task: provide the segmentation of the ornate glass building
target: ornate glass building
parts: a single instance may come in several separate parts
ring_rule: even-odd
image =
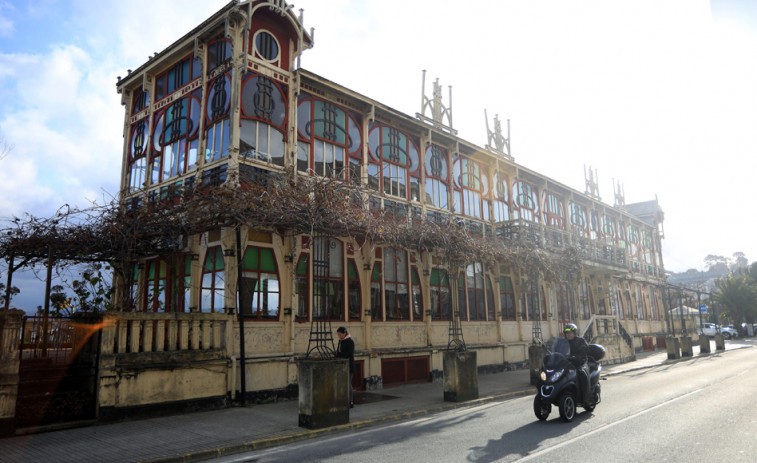
[[[192,315],[215,314],[228,318],[230,328],[222,336],[226,366],[220,370],[227,392],[266,395],[288,390],[297,380],[295,359],[308,352],[314,318],[348,327],[356,341],[358,372],[355,386],[371,389],[400,383],[434,380],[442,370],[441,352],[448,348],[453,307],[459,308],[466,347],[478,351],[479,370],[525,366],[531,341],[559,335],[563,323],[576,322],[585,337],[602,340],[614,359],[629,358],[665,331],[662,287],[665,283],[661,247],[663,213],[656,201],[625,205],[621,195],[613,207],[598,200],[592,174],[585,194],[515,163],[497,122],[486,148],[461,139],[450,126],[438,92],[426,102],[431,114],[407,115],[360,94],[300,67],[298,57],[314,43],[301,20],[284,1],[248,0],[231,3],[116,83],[125,108],[122,186],[124,202],[135,208],[164,199],[176,188],[217,187],[227,182],[266,182],[271,176],[320,177],[358,184],[366,194],[361,197],[365,211],[390,211],[394,217],[442,223],[454,216],[474,235],[507,242],[528,242],[555,256],[570,248],[580,252],[582,271],[559,279],[547,279],[508,263],[468,262],[461,272],[450,266],[443,249],[423,250],[373,245],[348,237],[288,233],[247,224],[237,243],[234,229],[222,228],[186,237],[183,251],[139,261],[128,285],[133,303],[123,311],[187,314],[173,334],[161,325],[150,325],[151,347],[186,333],[191,351]],[[134,336],[145,335],[146,325],[132,326]]]

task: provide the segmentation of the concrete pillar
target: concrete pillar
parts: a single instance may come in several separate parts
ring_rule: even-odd
[[[699,339],[700,351],[700,355],[704,354],[708,354],[711,353],[711,349],[709,337],[703,334],[700,334]]]
[[[20,360],[19,355],[20,333],[24,312],[20,310],[10,309],[12,310],[0,310],[0,438],[15,435],[15,412],[18,393]]]
[[[693,351],[692,338],[689,336],[683,336],[680,338],[681,352],[682,357],[693,357]]]
[[[715,339],[716,349],[717,351],[721,351],[725,350],[725,346],[723,334],[719,332],[715,335]]]
[[[678,338],[672,336],[668,336],[666,340],[668,359],[670,360],[679,359],[681,358],[680,343]]]
[[[349,367],[346,359],[303,359],[298,362],[299,410],[299,426],[311,429],[316,429],[349,423]]]
[[[443,357],[444,391],[444,401],[460,402],[479,398],[477,364],[477,352],[473,351],[445,351]]]
[[[528,353],[530,369],[530,385],[536,385],[539,379],[543,362],[544,351],[542,344],[531,344],[528,349]]]

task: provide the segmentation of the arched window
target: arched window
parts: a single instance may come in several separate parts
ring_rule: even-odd
[[[482,197],[488,195],[488,178],[479,164],[463,156],[456,156],[453,162],[454,202],[453,211],[473,217],[480,218],[485,218],[482,206]]]
[[[447,271],[442,269],[432,269],[430,277],[431,314],[432,320],[450,320],[452,315],[451,310],[451,293]]]
[[[168,265],[165,259],[158,258],[147,261],[146,266],[146,271],[145,311],[152,312],[165,312],[167,308],[167,296],[166,298],[168,275]]]
[[[227,74],[222,74],[209,84],[205,114],[206,122],[206,139],[205,162],[211,162],[227,156],[230,136],[229,117],[231,88],[231,77]]]
[[[616,231],[615,220],[611,216],[607,215],[603,215],[602,219],[602,223],[601,230],[604,243],[612,245],[616,243]]]
[[[488,202],[492,203],[493,220],[496,222],[501,222],[510,220],[509,190],[507,177],[501,172],[496,172],[493,177],[493,186],[490,193]]]
[[[446,150],[436,145],[430,144],[426,147],[425,158],[425,202],[429,205],[439,208],[448,209],[449,205],[449,158]]]
[[[348,315],[350,321],[357,321],[361,319],[362,295],[359,274],[354,259],[348,259]]]
[[[239,288],[239,311],[241,316],[251,320],[278,320],[280,310],[280,285],[275,257],[272,249],[254,246],[247,246],[242,263],[242,276]]]
[[[571,232],[579,236],[588,236],[588,220],[585,206],[571,201],[569,204],[569,221],[571,226],[570,228]]]
[[[462,308],[464,303],[467,310],[469,320],[487,320],[487,294],[490,299],[488,302],[493,303],[493,295],[491,285],[489,282],[488,287],[485,291],[485,279],[482,263],[474,263],[467,266],[464,277],[462,273],[459,282],[459,299],[458,303]],[[461,316],[463,312],[461,309]]]
[[[271,165],[284,167],[287,117],[287,89],[285,85],[268,77],[254,73],[247,73],[242,80],[242,108],[240,134],[240,156],[244,159]]]
[[[327,318],[331,320],[345,320],[344,312],[345,308],[344,254],[343,243],[335,239],[323,237],[315,237],[313,241],[313,318]]]
[[[360,278],[354,259],[345,256],[345,246],[341,241],[333,238],[317,237],[307,247],[312,249],[312,256],[306,252],[302,253],[299,258],[296,270],[296,289],[298,296],[298,304],[296,316],[299,321],[304,321],[308,319],[309,310],[312,306],[313,318],[328,318],[332,320],[345,320],[345,312],[349,320],[360,320],[362,300]],[[309,277],[312,272],[312,290],[310,290]],[[348,246],[348,254],[351,252]]]
[[[563,199],[555,193],[544,191],[545,199],[545,209],[544,213],[545,223],[548,226],[563,230],[565,229],[565,215],[563,203]]]
[[[410,320],[410,293],[408,271],[407,253],[404,251],[398,251],[391,248],[384,248],[384,279],[386,315],[386,320]]]
[[[416,265],[409,261],[407,251],[390,248],[382,248],[377,251],[377,259],[383,261],[374,263],[371,285],[371,305],[372,319],[376,321],[422,321],[422,300],[420,284]]]
[[[155,124],[153,128],[151,170],[151,183],[155,184],[193,169],[197,167],[198,131],[201,114],[200,109],[201,91],[197,90],[190,95],[175,101],[165,109],[158,112],[154,115]]]
[[[515,320],[516,318],[515,297],[511,278],[507,276],[503,276],[499,278],[500,298],[500,303],[502,314],[502,320]]]
[[[129,150],[129,191],[132,192],[141,189],[145,186],[146,178],[147,159],[149,138],[149,133],[147,119],[146,117],[132,124],[131,128]]]
[[[349,169],[349,178],[359,179],[361,174],[362,154],[362,139],[361,124],[359,116],[332,103],[315,98],[306,93],[302,93],[298,103],[298,170],[305,172],[311,169],[314,174],[320,176],[346,178]]]
[[[369,186],[382,191],[388,195],[418,201],[420,197],[420,161],[417,141],[407,134],[395,128],[374,121],[371,125],[368,138],[369,162],[367,169]]]
[[[538,223],[540,222],[539,211],[539,206],[538,191],[537,187],[525,181],[520,180],[515,182],[514,186],[515,214],[516,218]]]
[[[204,262],[203,268],[201,294],[200,306],[200,310],[207,313],[212,312],[224,312],[224,306],[225,265],[221,246],[217,246],[208,248]]]

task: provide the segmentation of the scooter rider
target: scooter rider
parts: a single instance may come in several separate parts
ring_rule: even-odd
[[[570,346],[570,360],[577,369],[577,375],[580,383],[581,391],[583,394],[583,403],[588,404],[591,400],[591,396],[587,358],[588,343],[583,338],[577,335],[577,325],[570,323],[565,326],[563,332]]]

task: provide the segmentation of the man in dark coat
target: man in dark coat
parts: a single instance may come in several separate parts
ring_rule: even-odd
[[[581,390],[583,397],[582,403],[587,404],[591,404],[591,396],[587,358],[588,345],[585,339],[577,335],[577,326],[571,323],[566,325],[563,331],[566,339],[569,343],[570,347],[570,360],[576,368]]]
[[[355,369],[354,354],[355,346],[353,340],[345,327],[339,327],[337,330],[339,340],[335,357],[348,359],[349,367],[349,394],[350,408],[354,408],[352,382]]]

